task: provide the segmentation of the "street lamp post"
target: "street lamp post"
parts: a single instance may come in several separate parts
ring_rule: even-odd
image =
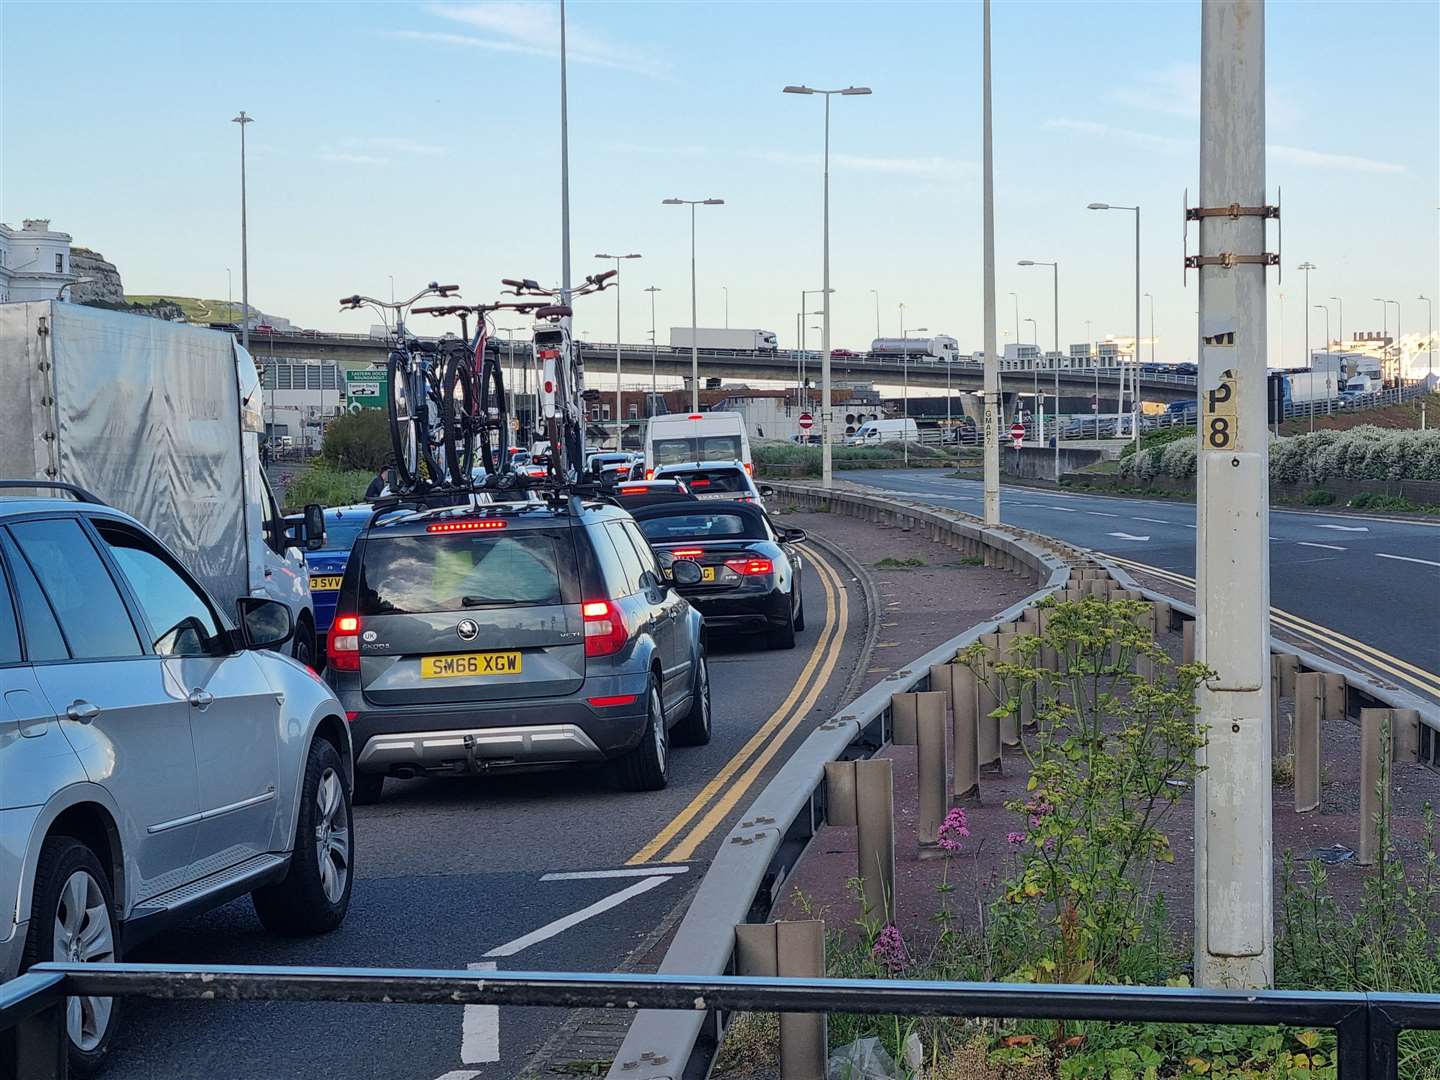
[[[1343,320],[1343,303],[1341,298],[1331,296],[1329,300],[1336,302],[1337,306],[1337,343],[1343,343],[1344,339]]]
[[[902,421],[908,421],[908,346],[903,344],[908,338],[908,333],[902,332]],[[904,462],[908,465],[908,423],[902,423],[902,453]],[[914,329],[909,333],[928,333],[928,328],[921,327]]]
[[[695,235],[695,207],[699,205],[724,205],[724,199],[710,198],[699,200],[686,200],[672,197],[662,200],[662,205],[688,205],[691,210],[691,278],[692,310],[692,377],[691,412],[699,412],[699,401],[697,321]]]
[[[616,342],[615,346],[617,383],[615,392],[616,448],[617,452],[623,450],[623,439],[624,423],[623,419],[621,323],[620,287],[620,263],[625,260],[640,259],[641,255],[637,254],[615,255],[600,253],[593,256],[598,259],[615,261],[616,270],[615,286],[616,306]]]
[[[1154,296],[1148,292],[1144,294],[1149,301],[1149,334],[1151,349],[1151,364],[1154,365],[1155,361],[1155,357],[1156,339],[1154,327]]]
[[[1038,355],[1032,361],[1032,395],[1035,399],[1037,411],[1039,407],[1038,374]],[[1027,317],[1023,321],[1032,325],[1032,344],[1038,353],[1038,323],[1032,317]],[[1017,359],[1019,354],[1019,344],[1017,339]]]
[[[1396,386],[1400,385],[1401,378],[1400,327],[1400,314],[1399,301],[1395,299],[1379,298],[1373,298],[1378,302],[1382,303],[1382,384],[1383,387],[1385,360],[1389,351],[1386,345],[1386,332],[1388,311],[1384,305],[1395,304],[1397,311],[1395,327],[1396,357],[1395,369],[1396,373]]]
[[[1135,215],[1135,344],[1132,359],[1132,411],[1138,414],[1138,381],[1139,367],[1141,294],[1140,281],[1140,206],[1119,206],[1102,203],[1089,203],[1088,208],[1094,210],[1116,210],[1133,211]],[[1120,385],[1119,412],[1123,414],[1123,402],[1125,385],[1124,370],[1122,365]],[[1132,417],[1132,437],[1137,446],[1139,435],[1138,417]]]
[[[830,100],[832,96],[863,96],[872,94],[870,88],[853,86],[832,90],[819,90],[803,85],[789,85],[783,88],[783,93],[808,95],[821,94],[825,100],[823,207],[823,297],[821,442],[822,446],[822,485],[827,488],[832,486],[832,459],[830,434],[831,392],[831,350],[829,220],[829,182]]]
[[[1023,267],[1032,266],[1049,266],[1052,270],[1054,350],[1054,383],[1056,432],[1054,450],[1055,478],[1058,485],[1060,477],[1060,441],[1061,437],[1060,418],[1061,409],[1060,398],[1060,359],[1058,321],[1058,262],[1047,262],[1031,260],[1022,260],[1017,264]],[[1090,325],[1087,321],[1087,337]]]
[[[248,248],[247,203],[246,150],[245,127],[255,121],[249,116],[242,110],[232,121],[240,125],[241,161],[241,223],[242,245],[242,297],[243,313],[241,338],[243,347],[248,351],[249,344],[250,310],[248,300]]]
[[[728,287],[722,285],[722,291],[724,295],[724,327],[728,329]]]
[[[875,336],[877,340],[881,337],[880,320],[880,302],[878,290],[871,289],[871,292],[875,299],[876,335]]]
[[[1426,339],[1427,353],[1427,387],[1433,391],[1434,387],[1428,385],[1433,382],[1434,370],[1433,308],[1431,298],[1421,294],[1417,299],[1425,302],[1427,306],[1427,335]]]
[[[1017,362],[1019,358],[1020,332],[1021,317],[1019,313],[1018,292],[1011,291],[1009,294],[1014,302],[1015,330],[1015,336],[1014,340],[1017,351],[1016,356]]]
[[[1312,308],[1324,311],[1325,315],[1326,337],[1326,352],[1329,353],[1330,330],[1328,305],[1315,304]],[[1327,365],[1326,371],[1327,379],[1327,389],[1326,393],[1327,405],[1327,415],[1332,415],[1331,405],[1333,398],[1329,391],[1328,380],[1329,369]],[[1310,430],[1314,432],[1314,403],[1312,398],[1310,405]],[[1312,394],[1313,392],[1313,377],[1312,379]]]
[[[811,290],[802,290],[802,301],[798,324],[800,328],[799,336],[800,348],[800,354],[797,363],[797,404],[803,405],[804,389],[804,373],[806,357],[806,341],[804,320],[811,316],[824,316],[824,310],[818,311],[808,311],[808,296],[824,294],[824,289],[813,289]]]
[[[655,400],[657,395],[656,364],[658,349],[656,334],[655,301],[655,294],[663,290],[652,285],[643,290],[650,295],[651,317],[651,328],[650,335],[652,347],[651,378],[651,392],[649,406],[646,411],[647,418],[654,416]]]
[[[231,268],[226,267],[227,279],[227,307],[224,322],[233,322],[233,277]]]

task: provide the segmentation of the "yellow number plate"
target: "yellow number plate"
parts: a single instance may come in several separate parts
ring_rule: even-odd
[[[310,576],[310,587],[313,591],[317,590],[322,591],[335,591],[340,589],[343,578],[338,576]]]
[[[421,674],[423,678],[440,678],[487,675],[500,676],[519,675],[522,669],[522,657],[520,652],[490,652],[486,653],[453,654],[421,657]]]
[[[701,581],[707,583],[714,582],[716,578],[716,568],[712,566],[702,566],[702,576]]]

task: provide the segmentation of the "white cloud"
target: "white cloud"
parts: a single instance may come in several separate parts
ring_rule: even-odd
[[[1394,175],[1408,172],[1404,165],[1377,159],[1331,153],[1283,145],[1267,144],[1267,159],[1270,163],[1345,172]],[[1046,127],[1118,141],[1170,154],[1198,155],[1198,139],[1159,135],[1092,121],[1057,118],[1046,122]]]
[[[429,14],[461,24],[473,32],[468,33],[410,30],[396,31],[396,35],[407,39],[470,47],[515,54],[554,57],[559,55],[559,16],[553,5],[496,2],[480,4],[430,5],[425,9]],[[655,78],[667,77],[672,69],[669,62],[639,49],[618,43],[579,24],[572,18],[566,22],[567,58],[573,62],[627,71]]]
[[[1200,69],[1197,63],[1176,62],[1163,69],[1141,73],[1132,84],[1114,87],[1107,95],[1114,102],[1135,108],[1184,117],[1198,117],[1200,110]]]
[[[446,148],[401,137],[381,136],[345,137],[334,142],[322,145],[316,153],[318,159],[332,162],[370,166],[389,165],[398,157],[438,156],[446,153]]]
[[[938,156],[916,157],[887,157],[846,154],[831,154],[831,162],[833,166],[854,171],[933,179],[952,179],[963,176],[972,176],[978,171],[975,163],[958,159]],[[783,151],[769,151],[758,154],[763,160],[775,163],[801,165],[817,168],[822,167],[822,157],[818,154],[799,154]]]
[[[389,159],[366,154],[340,150],[328,147],[322,147],[315,155],[320,160],[341,163],[363,165],[384,165],[389,164]]]

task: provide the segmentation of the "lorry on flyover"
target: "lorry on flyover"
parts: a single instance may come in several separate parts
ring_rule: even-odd
[[[290,655],[312,667],[316,662],[315,620],[303,548],[323,546],[323,509],[309,505],[299,522],[286,522],[261,465],[260,440],[264,432],[259,375],[250,354],[227,332],[55,301],[0,303],[0,374],[9,390],[0,401],[0,475],[11,480],[33,479],[71,483],[138,519],[181,558],[223,608],[233,612],[237,597],[254,596],[280,601],[291,610],[295,628]]]
[[[778,348],[777,335],[772,331],[757,329],[703,328],[672,327],[670,333],[670,345],[672,349],[729,350],[755,352],[775,352]]]
[[[930,337],[878,338],[871,343],[871,354],[878,357],[903,357],[924,362],[934,362],[953,363],[961,360],[956,339],[947,335],[935,335]]]

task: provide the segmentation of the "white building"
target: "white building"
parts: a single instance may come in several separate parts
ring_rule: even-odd
[[[333,362],[291,360],[285,359],[273,361],[256,357],[260,370],[263,399],[263,415],[268,433],[275,439],[290,437],[295,444],[319,449],[325,423],[345,410],[345,383],[342,369]]]
[[[70,258],[71,235],[51,230],[48,219],[26,219],[19,230],[0,223],[0,302],[14,302],[55,299],[64,286],[77,280],[71,271]]]

